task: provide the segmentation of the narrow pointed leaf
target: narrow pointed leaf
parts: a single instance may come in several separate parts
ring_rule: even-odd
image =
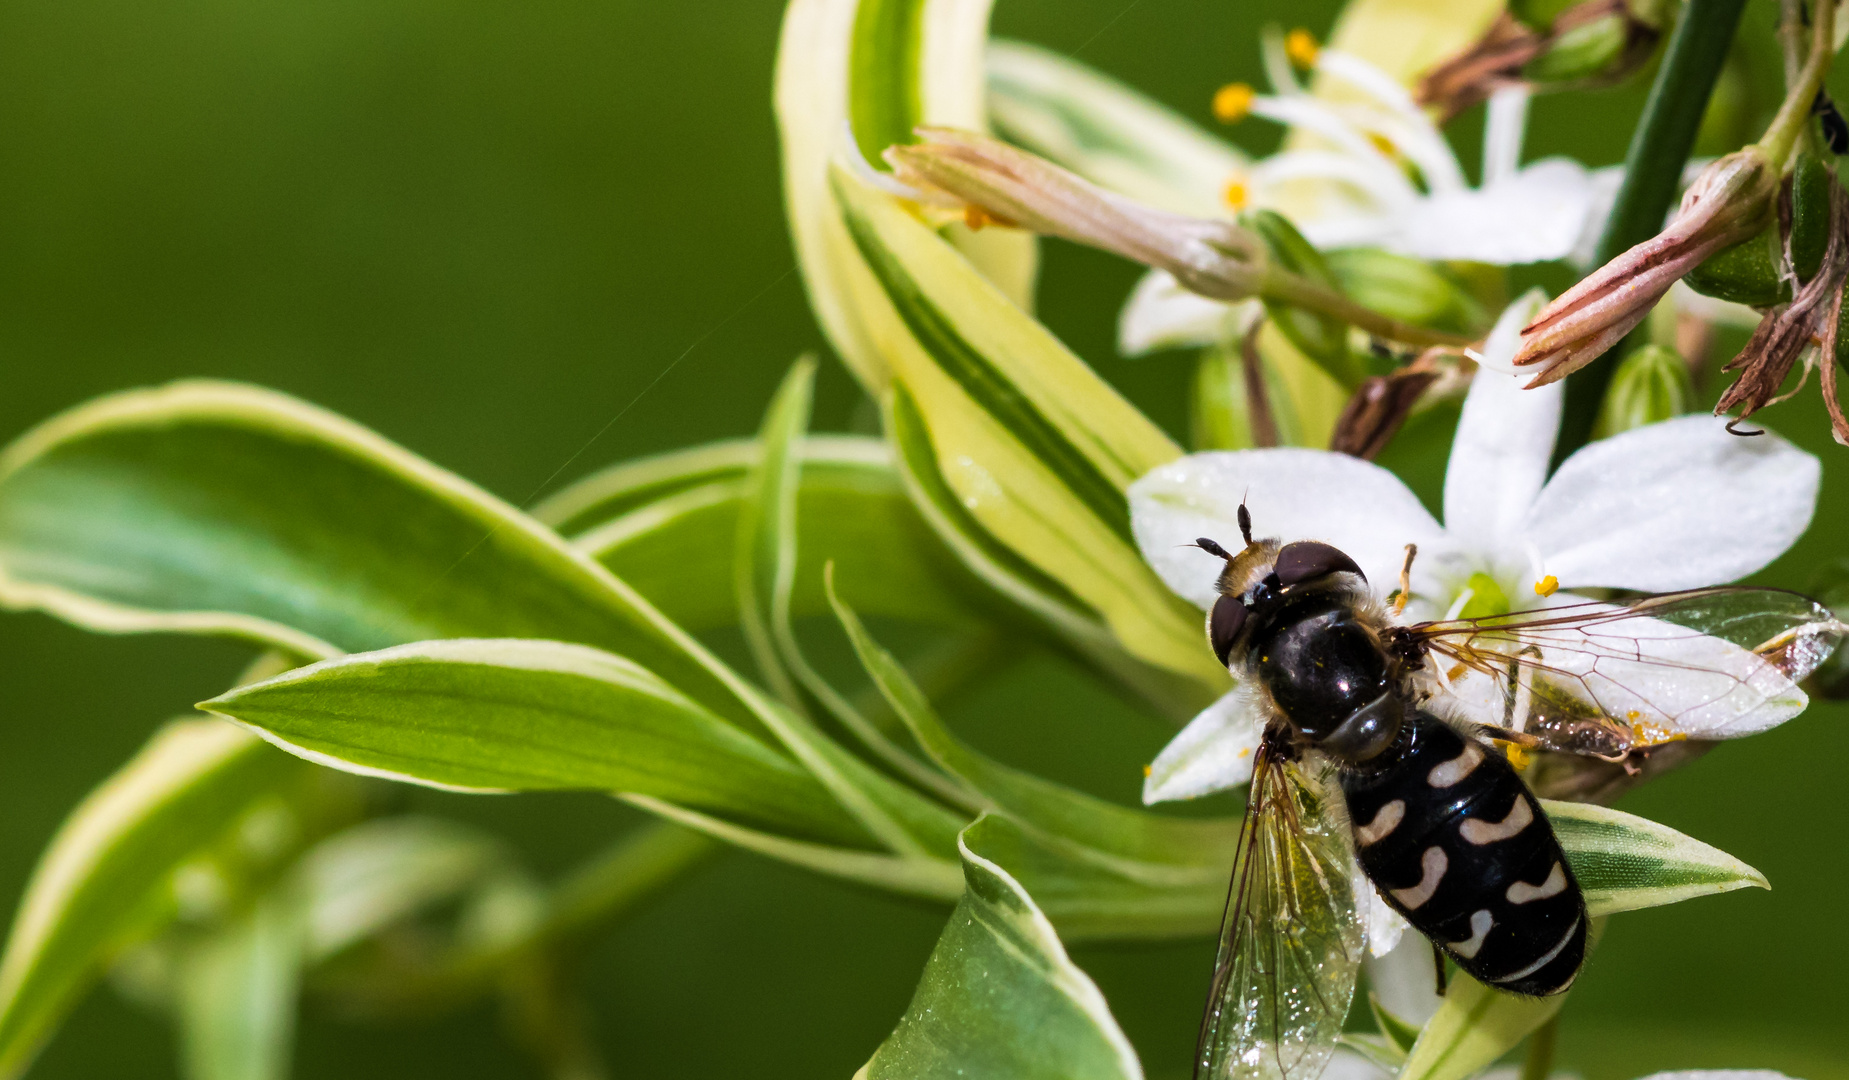
[[[813,361],[798,361],[768,412],[760,438],[763,450],[760,464],[748,478],[739,520],[738,592],[746,637],[768,678],[773,679],[793,711],[804,712],[809,695],[868,750],[904,779],[956,805],[969,807],[968,793],[951,778],[895,743],[809,664],[797,640],[791,610],[798,555],[798,498],[801,467],[800,450],[808,419],[814,372]],[[944,837],[962,827],[960,820],[950,826]],[[848,806],[852,794],[842,793],[837,796]],[[900,840],[893,850],[908,850]],[[832,576],[832,563],[824,573]]]
[[[1759,871],[1717,849],[1657,823],[1605,807],[1585,803],[1544,801],[1544,808],[1570,860],[1593,917],[1650,907],[1751,887],[1771,887]]]
[[[1199,644],[1198,615],[1166,590],[1142,561],[1130,539],[1125,488],[1151,468],[1179,456],[1181,450],[1038,324],[1007,302],[931,231],[886,196],[837,171],[835,186],[856,241],[904,321],[903,334],[889,338],[893,368],[924,420],[942,477],[984,529],[1045,575],[1062,582],[1105,620],[1125,650],[1147,662],[1213,686],[1225,676]]]
[[[1166,210],[1197,216],[1221,216],[1229,212],[1222,196],[1226,186],[1248,161],[1242,152],[1149,97],[1065,55],[1022,42],[992,41],[988,50],[989,110],[997,134],[1107,188]]]
[[[800,708],[803,701],[779,651],[774,624],[788,621],[788,606],[795,575],[796,492],[801,477],[800,441],[808,428],[816,363],[806,356],[794,365],[768,408],[759,437],[761,452],[759,462],[747,476],[736,539],[734,584],[738,599],[741,628],[762,677],[787,704]]]
[[[236,384],[186,382],[105,397],[45,423],[0,454],[0,603],[40,608],[92,629],[236,634],[315,658],[432,638],[476,636],[536,637],[580,642],[622,652],[729,719],[748,720],[728,671],[627,586],[520,511],[347,420],[281,394]]]
[[[1094,982],[1072,963],[1049,922],[1020,883],[998,865],[965,846],[962,854],[966,890],[927,964],[909,1009],[858,1076],[873,1080],[928,1080],[990,1076],[1027,1080],[1141,1080],[1141,1066]]]
[[[988,798],[991,809],[1002,810],[1052,837],[1090,849],[1089,857],[1113,867],[1125,876],[1184,887],[1206,885],[1210,892],[1223,893],[1238,828],[1236,820],[1180,820],[1113,804],[989,759],[964,744],[945,727],[932,705],[899,662],[873,639],[853,610],[836,597],[836,612],[864,668],[916,739],[935,761]]]
[[[1085,660],[1117,680],[1178,721],[1193,715],[1218,696],[1215,689],[1192,676],[1149,663],[1131,654],[1096,613],[1069,590],[1001,542],[977,521],[941,472],[937,452],[914,399],[900,386],[886,395],[884,419],[910,497],[932,529],[974,574],[1053,631]],[[860,593],[850,592],[858,603]]]
[[[290,752],[348,771],[460,790],[495,791],[571,789],[648,794],[747,820],[851,842],[864,837],[813,776],[791,759],[745,734],[629,660],[585,646],[546,641],[462,639],[426,642],[326,661],[228,692],[200,706],[248,725]]]
[[[171,882],[175,870],[214,843],[250,808],[303,767],[239,728],[213,719],[174,722],[157,733],[138,755],[84,800],[66,821],[44,854],[26,889],[0,961],[0,1077],[22,1073],[45,1038],[113,955],[169,918],[175,906]]]
[[[579,549],[599,561],[681,627],[694,632],[738,625],[739,616],[733,574],[738,516],[746,494],[745,475],[759,460],[756,440],[715,444],[613,467],[574,485],[534,510],[539,519],[559,526]],[[1008,614],[1009,602],[966,570],[913,507],[885,442],[864,437],[811,435],[804,440],[796,517],[796,563],[789,604],[793,619],[829,614],[821,583],[823,565],[831,561],[870,613],[962,630]]]

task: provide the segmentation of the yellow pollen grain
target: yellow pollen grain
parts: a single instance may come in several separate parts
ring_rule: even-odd
[[[1539,596],[1545,597],[1553,595],[1559,588],[1559,582],[1556,576],[1550,574],[1545,576],[1533,585],[1535,593]]]
[[[1235,756],[1242,759],[1251,756],[1252,750],[1248,748],[1241,748]]]
[[[1640,744],[1650,746],[1671,742],[1687,740],[1688,736],[1684,733],[1673,731],[1660,725],[1645,721],[1631,724],[1632,737]]]
[[[1502,740],[1496,740],[1495,745],[1502,750],[1510,764],[1518,772],[1524,771],[1530,761],[1530,755],[1527,750],[1513,743]]]
[[[1216,119],[1223,123],[1229,124],[1236,123],[1248,115],[1256,98],[1256,93],[1250,85],[1243,83],[1230,83],[1217,90],[1212,99],[1212,112]]]
[[[1314,66],[1319,56],[1320,48],[1313,33],[1302,27],[1291,30],[1288,34],[1285,43],[1285,52],[1290,61],[1300,69],[1308,70]]]
[[[1235,177],[1227,181],[1222,191],[1223,200],[1232,210],[1243,210],[1249,202],[1250,192],[1242,177]]]
[[[1446,673],[1447,680],[1451,681],[1455,681],[1461,678],[1467,670],[1464,664],[1458,664]]]

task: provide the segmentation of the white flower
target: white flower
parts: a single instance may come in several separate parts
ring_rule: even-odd
[[[1314,136],[1315,145],[1287,148],[1242,170],[1227,187],[1240,206],[1280,210],[1319,249],[1374,247],[1421,258],[1507,265],[1572,258],[1588,260],[1622,174],[1618,169],[1591,171],[1566,158],[1551,158],[1520,166],[1530,92],[1520,87],[1501,91],[1491,99],[1485,136],[1482,185],[1472,188],[1444,136],[1403,86],[1368,61],[1336,49],[1319,52],[1315,68],[1358,92],[1359,101],[1331,103],[1288,85],[1250,102],[1250,112]],[[1215,321],[1202,318],[1199,299],[1184,299],[1171,278],[1157,270],[1128,302],[1120,324],[1120,341],[1129,355],[1183,343],[1208,345],[1218,340]]]
[[[1144,556],[1173,590],[1205,610],[1213,602],[1220,561],[1191,546],[1196,537],[1237,538],[1236,512],[1243,498],[1261,535],[1330,542],[1353,557],[1382,598],[1395,586],[1406,543],[1418,544],[1406,621],[1455,616],[1474,600],[1478,614],[1590,601],[1550,586],[1666,591],[1730,582],[1765,567],[1803,534],[1815,509],[1820,473],[1818,460],[1772,434],[1750,439],[1728,435],[1721,419],[1694,415],[1643,427],[1588,445],[1546,476],[1559,425],[1561,386],[1525,391],[1506,369],[1518,332],[1542,300],[1532,293],[1501,315],[1463,409],[1445,478],[1443,526],[1395,475],[1371,463],[1329,452],[1292,448],[1194,454],[1152,471],[1130,488],[1134,532]],[[1712,673],[1725,690],[1686,673],[1665,681],[1652,668],[1635,677],[1660,680],[1636,706],[1669,737],[1727,738],[1763,730],[1799,713],[1807,702],[1794,683],[1745,648],[1658,622],[1665,634],[1647,642],[1654,658],[1671,657]],[[1204,711],[1157,757],[1144,790],[1146,803],[1198,796],[1247,782],[1263,716],[1256,690],[1241,686]],[[1445,697],[1463,717],[1501,724],[1500,698],[1465,678]],[[1653,620],[1627,621],[1626,632],[1648,637]]]

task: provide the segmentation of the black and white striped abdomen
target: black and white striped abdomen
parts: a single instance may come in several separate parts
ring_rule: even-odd
[[[1468,740],[1429,715],[1418,714],[1396,745],[1366,768],[1343,773],[1342,782],[1361,865],[1388,900],[1413,926],[1443,947],[1472,978],[1512,992],[1540,996],[1561,992],[1571,984],[1583,960],[1588,927],[1583,897],[1548,820],[1515,771],[1502,756]]]

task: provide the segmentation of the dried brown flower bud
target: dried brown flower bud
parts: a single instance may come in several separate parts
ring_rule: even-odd
[[[1738,434],[1759,434],[1737,430],[1734,426],[1759,410],[1795,395],[1803,384],[1782,396],[1779,391],[1794,365],[1814,343],[1820,343],[1821,382],[1832,419],[1833,433],[1839,443],[1849,440],[1849,420],[1845,420],[1836,395],[1835,351],[1844,283],[1849,276],[1849,195],[1833,179],[1831,185],[1829,242],[1817,273],[1798,290],[1790,303],[1771,310],[1759,324],[1745,348],[1722,371],[1741,371],[1740,377],[1721,397],[1714,410],[1718,416],[1739,408],[1738,418],[1728,426]]]
[[[1674,283],[1715,252],[1756,232],[1765,225],[1778,185],[1778,170],[1757,146],[1750,146],[1711,163],[1688,189],[1675,216],[1661,233],[1621,254],[1553,301],[1522,333],[1523,346],[1513,363],[1538,369],[1530,388],[1561,379],[1604,353],[1638,325]]]
[[[1628,0],[1584,0],[1560,13],[1547,28],[1534,28],[1505,11],[1468,50],[1428,71],[1415,91],[1420,104],[1438,109],[1443,123],[1484,100],[1501,88],[1524,85],[1544,90],[1608,85],[1622,80],[1648,61],[1660,36],[1658,28],[1637,16]]]
[[[1233,222],[1189,217],[1155,209],[1100,188],[1049,161],[986,136],[950,129],[920,128],[921,144],[890,147],[884,154],[901,183],[947,195],[978,208],[990,218],[1097,247],[1169,272],[1190,291],[1221,300],[1241,300],[1257,294],[1265,280],[1268,257],[1263,241]]]

